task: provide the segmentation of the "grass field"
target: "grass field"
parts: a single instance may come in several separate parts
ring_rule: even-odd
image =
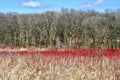
[[[28,49],[12,48],[1,48],[0,51],[0,80],[120,80],[120,49],[104,49],[106,50],[100,49],[85,49],[75,50],[71,49],[67,50],[60,50],[42,49],[36,48],[32,49]]]

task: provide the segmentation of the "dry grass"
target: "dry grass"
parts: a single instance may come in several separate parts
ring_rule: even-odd
[[[0,80],[120,80],[120,59],[114,60],[109,60],[109,59],[104,57],[98,60],[98,58],[90,58],[80,57],[72,58],[71,56],[65,57],[67,58],[62,58],[58,59],[51,57],[43,57],[39,55],[34,55],[34,57],[30,55],[24,56],[15,55],[11,55],[13,54],[5,56],[0,56]]]

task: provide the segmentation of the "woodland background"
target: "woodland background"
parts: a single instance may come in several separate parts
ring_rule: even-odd
[[[0,13],[0,46],[11,46],[28,47],[32,46],[41,47],[49,47],[58,49],[61,48],[72,48],[76,49],[83,48],[120,48],[120,9],[116,10],[111,10],[107,9],[104,13],[102,13],[92,10],[85,11],[79,10],[70,9],[62,8],[60,12],[50,11],[38,14],[18,14],[13,12],[11,13]]]

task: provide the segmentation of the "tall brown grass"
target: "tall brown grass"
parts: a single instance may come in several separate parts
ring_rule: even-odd
[[[21,56],[17,54],[10,54],[5,56],[3,55],[0,56],[0,80],[120,80],[120,59],[111,59],[111,60],[105,57],[103,57],[99,59],[96,57],[97,58],[83,57],[74,57],[70,56],[58,59],[56,56],[56,58],[49,56],[46,57],[41,55],[37,55],[37,54],[33,56],[34,55],[27,55]]]

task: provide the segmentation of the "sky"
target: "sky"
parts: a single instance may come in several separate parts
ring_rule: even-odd
[[[62,7],[63,8],[65,8],[72,9],[70,8],[77,10],[95,10],[100,12],[104,12],[105,9],[110,9],[115,10],[120,8],[120,0],[1,0],[0,3],[0,12],[6,13],[10,12],[25,13],[41,13],[47,11],[60,11]]]

